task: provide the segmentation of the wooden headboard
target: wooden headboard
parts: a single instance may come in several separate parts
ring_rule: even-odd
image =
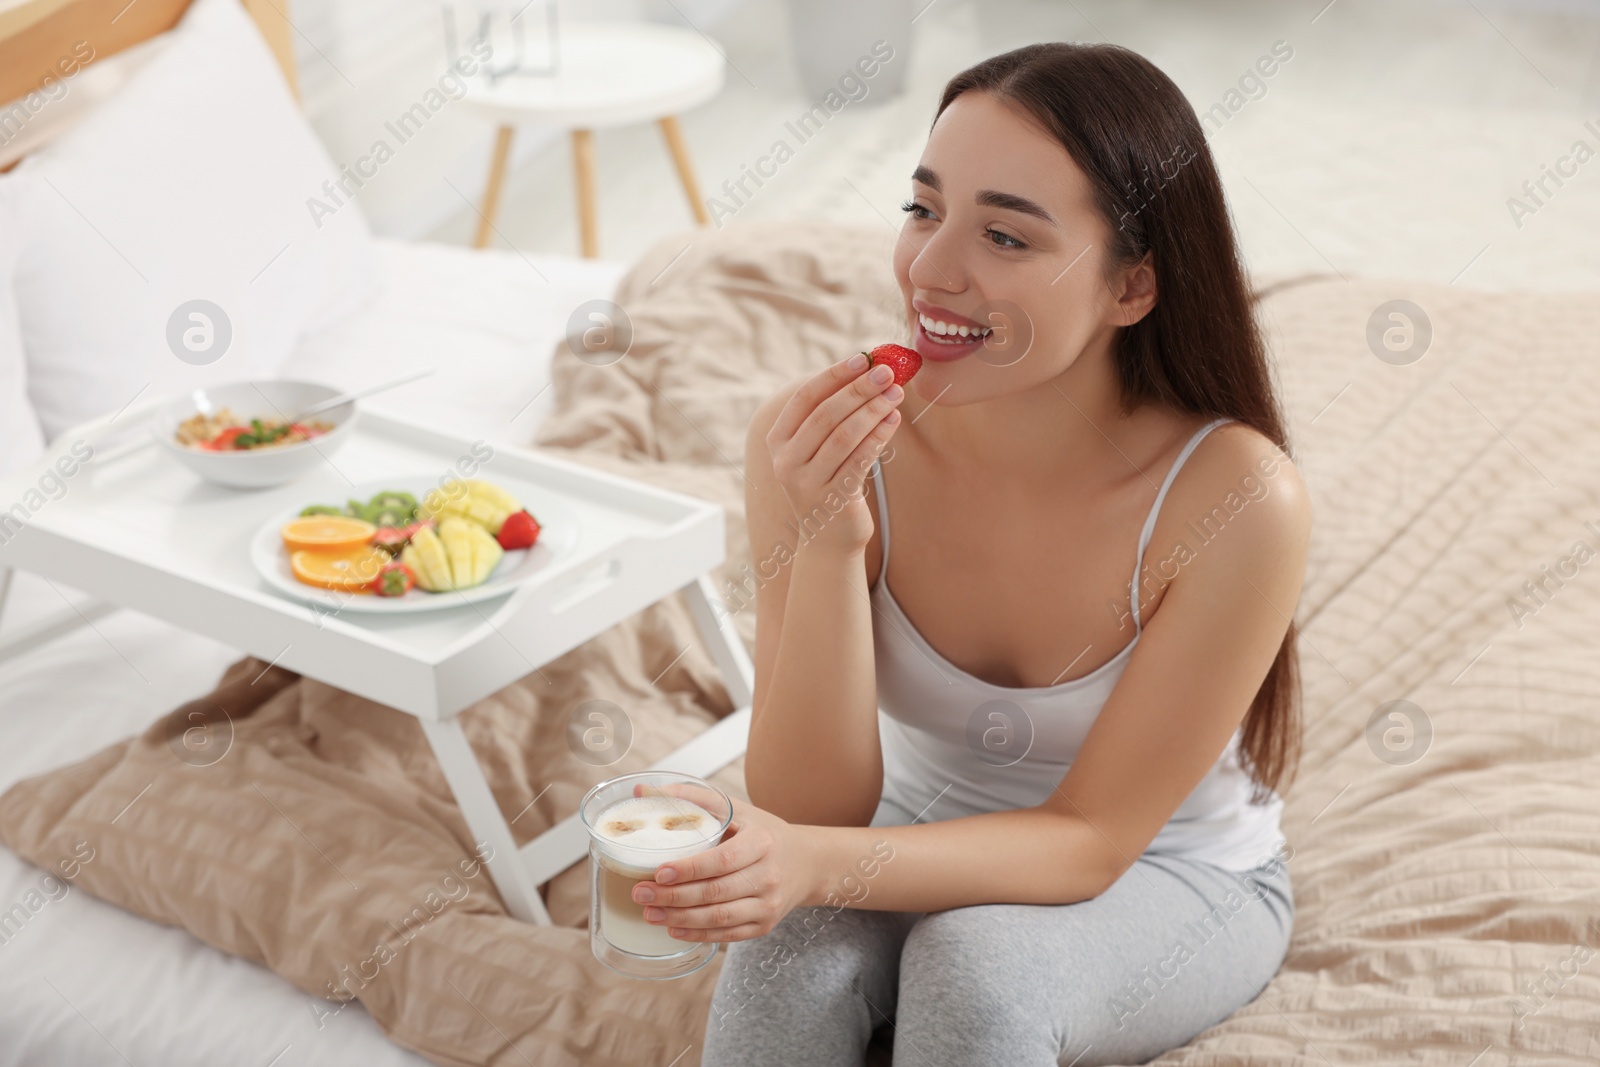
[[[172,28],[187,8],[191,0],[0,0],[0,104],[40,89],[41,83],[74,70],[89,47],[93,63]],[[298,77],[294,59],[293,28],[288,17],[289,0],[241,0],[273,51],[291,89],[298,99]]]

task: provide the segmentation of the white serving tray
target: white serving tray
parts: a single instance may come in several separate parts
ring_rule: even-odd
[[[726,557],[724,515],[720,505],[586,467],[531,449],[476,442],[392,417],[361,411],[350,441],[311,474],[289,485],[263,490],[234,490],[204,482],[156,448],[106,449],[63,482],[67,490],[32,513],[21,532],[0,529],[0,565],[38,573],[104,600],[215,638],[266,660],[427,719],[442,720],[706,574]],[[343,501],[353,487],[434,470],[441,479],[457,474],[456,461],[473,455],[493,450],[473,475],[497,482],[519,497],[553,500],[579,519],[576,545],[500,598],[417,614],[360,614],[299,602],[276,590],[257,573],[250,556],[251,539],[270,518],[313,501]],[[75,441],[103,438],[112,420],[99,420],[61,436],[44,459],[0,481],[0,512],[21,501]],[[149,402],[114,419],[117,437],[137,438],[160,401]]]

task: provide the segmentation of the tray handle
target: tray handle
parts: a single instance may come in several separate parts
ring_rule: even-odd
[[[157,396],[139,399],[118,411],[112,411],[65,429],[49,443],[48,449],[52,451],[65,442],[81,439],[96,447],[131,440],[139,431],[144,422],[171,397]]]

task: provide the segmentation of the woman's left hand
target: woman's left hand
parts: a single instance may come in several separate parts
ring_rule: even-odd
[[[797,826],[737,798],[732,798],[733,816],[721,842],[713,848],[658,866],[655,880],[635,883],[631,899],[643,905],[647,922],[666,927],[673,938],[686,941],[732,942],[759,937],[769,932],[790,910],[805,903],[816,880],[817,858],[808,827]]]

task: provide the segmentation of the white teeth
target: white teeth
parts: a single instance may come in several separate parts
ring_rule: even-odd
[[[934,320],[928,316],[919,313],[918,318],[920,323],[929,335],[968,338],[979,338],[987,336],[991,332],[989,328],[973,327]]]

